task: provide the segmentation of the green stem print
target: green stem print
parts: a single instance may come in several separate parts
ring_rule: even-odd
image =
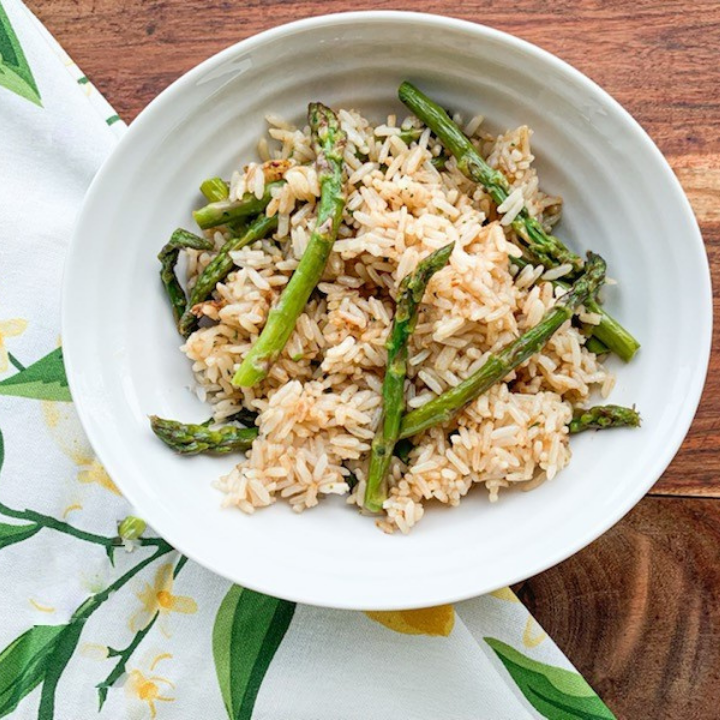
[[[49,659],[42,691],[38,716],[38,720],[53,720],[54,714],[55,691],[58,681],[76,649],[84,624],[89,618],[113,593],[121,588],[147,566],[174,549],[165,542],[164,545],[157,548],[154,553],[141,561],[112,583],[103,591],[91,596],[74,613],[69,623],[57,639],[55,649]]]
[[[106,679],[97,685],[99,698],[99,708],[101,710],[107,697],[108,691],[114,684],[126,671],[126,665],[134,652],[150,631],[159,617],[159,612],[158,610],[146,626],[137,632],[130,643],[124,649],[120,650],[112,648],[108,648],[108,657],[119,657],[116,665]],[[180,556],[173,572],[173,577],[176,579],[187,561],[187,556]]]
[[[17,638],[0,653],[0,717],[5,717],[14,711],[21,700],[43,681],[46,672],[47,662],[55,647],[57,639],[64,629],[65,625],[49,626],[39,625],[31,628]]]
[[[76,649],[86,622],[109,598],[149,565],[173,551],[173,547],[161,538],[138,538],[133,540],[143,546],[155,547],[154,552],[141,560],[101,591],[90,596],[75,610],[68,623],[57,625],[36,625],[18,637],[0,652],[0,718],[5,717],[15,710],[23,698],[39,685],[42,685],[38,720],[53,720],[57,685]],[[0,514],[16,519],[25,520],[30,523],[15,525],[0,523],[0,549],[28,539],[44,528],[50,529],[105,548],[111,560],[113,549],[123,542],[122,538],[105,536],[81,530],[50,516],[31,510],[17,511],[0,502]],[[123,673],[127,662],[147,634],[157,618],[157,612],[149,624],[141,630],[127,647],[120,651],[112,651],[110,655],[120,657],[118,664],[99,688],[101,708],[109,688]],[[4,462],[4,438],[0,430],[0,471]],[[188,560],[182,555],[174,568],[175,577]]]
[[[8,358],[11,364],[20,372],[26,369],[25,367],[12,353],[8,352]]]
[[[101,710],[107,698],[108,691],[126,671],[126,665],[133,653],[142,642],[155,624],[159,614],[157,612],[146,627],[141,630],[134,636],[132,641],[122,650],[109,649],[108,657],[118,657],[119,659],[113,669],[109,674],[106,679],[97,685],[99,700],[98,710]]]
[[[0,85],[37,105],[42,107],[40,94],[31,70],[16,34],[4,9],[0,3]]]
[[[485,637],[485,642],[491,647],[506,669],[524,697],[547,720],[615,720],[615,717],[595,693],[588,683],[577,673],[536,661],[524,655],[512,647],[495,638]]]
[[[19,540],[6,541],[14,535],[20,534],[20,527],[26,532],[28,537],[43,528],[51,529],[77,538],[84,541],[103,546],[112,561],[112,551],[123,544],[123,540],[118,536],[113,537],[105,536],[82,530],[50,516],[27,509],[22,511],[13,509],[0,502],[0,514],[12,518],[29,521],[34,524],[21,526],[0,524],[0,548]],[[137,543],[142,546],[162,547],[168,544],[160,538],[138,538]]]
[[[27,631],[13,642],[0,653],[0,718],[8,715],[15,710],[21,700],[36,687],[42,683],[40,705],[38,716],[39,720],[53,720],[57,684],[76,649],[85,623],[107,600],[146,567],[174,550],[171,546],[166,543],[156,548],[154,553],[143,559],[118,578],[104,590],[91,596],[78,607],[66,625],[37,625]],[[121,652],[123,667],[146,633]],[[116,677],[110,676],[106,682],[105,695],[108,688],[122,673]]]
[[[295,604],[233,585],[222,602],[217,614],[213,631],[213,653],[218,680],[229,720],[250,720],[260,686],[293,617]]]
[[[129,539],[141,547],[153,547],[154,551],[123,574],[104,590],[88,598],[76,610],[68,623],[61,625],[38,625],[28,630],[0,653],[0,718],[13,713],[24,697],[41,685],[38,720],[54,720],[57,687],[78,646],[86,621],[117,591],[148,566],[171,552],[173,548],[161,538],[145,538],[141,536],[145,526],[139,518],[126,518],[115,536],[102,535],[75,527],[66,522],[31,509],[17,510],[0,502],[0,515],[23,523],[17,524],[0,523],[0,549],[29,539],[45,528],[104,548],[112,564],[115,549]],[[230,720],[250,720],[260,686],[292,620],[296,604],[260,594],[235,585],[231,587],[218,610],[213,631],[213,652],[220,691]],[[18,373],[0,382],[0,394],[54,401],[71,401],[61,349],[58,348],[27,368],[14,357],[8,357]],[[128,662],[156,624],[161,614],[158,608],[123,649],[108,648],[108,658],[116,658],[114,666],[105,679],[97,685],[99,710],[103,708],[111,687],[125,675]],[[172,578],[178,576],[188,559],[181,555],[172,572]],[[0,470],[4,459],[3,435],[0,431]]]
[[[54,649],[47,661],[41,692],[40,704],[38,712],[38,720],[53,720],[54,716],[55,692],[59,681],[77,646],[83,627],[82,622],[72,622],[65,627],[56,640]]]

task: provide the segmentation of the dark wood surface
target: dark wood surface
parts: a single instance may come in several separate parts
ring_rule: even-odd
[[[720,289],[720,2],[713,0],[691,2],[642,0],[467,0],[460,4],[429,0],[369,3],[364,0],[216,1],[207,2],[120,0],[25,0],[123,118],[130,122],[155,95],[188,69],[224,47],[277,24],[327,12],[366,9],[405,9],[447,14],[499,28],[536,43],[574,65],[604,87],[638,119],[670,161],[690,197],[704,236],[716,286]],[[646,499],[611,531],[572,559],[520,585],[519,593],[537,618],[620,718],[716,720],[720,715],[720,381],[720,354],[714,351],[703,400],[688,438],[673,463]]]

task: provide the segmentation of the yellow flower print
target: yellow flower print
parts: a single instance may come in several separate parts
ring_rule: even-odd
[[[197,604],[191,597],[174,595],[172,591],[173,587],[173,564],[165,564],[159,568],[156,574],[153,586],[146,583],[144,588],[136,595],[143,605],[130,619],[129,624],[131,632],[136,632],[146,627],[156,613],[159,613],[158,624],[165,637],[171,636],[166,622],[170,613],[194,614],[197,610]]]
[[[522,641],[525,646],[529,648],[533,648],[536,647],[546,639],[547,635],[542,629],[532,616],[528,616],[524,630]]]
[[[519,599],[517,597],[509,587],[505,587],[498,590],[491,592],[490,595],[500,600],[503,600],[508,602],[519,603]]]
[[[27,327],[27,321],[23,319],[18,318],[0,322],[0,373],[6,372],[9,367],[9,360],[8,353],[5,347],[5,338],[18,336],[24,332]]]
[[[29,603],[36,612],[53,616],[53,624],[68,622],[80,605],[88,599],[88,595],[95,595],[105,590],[109,583],[109,568],[103,564],[99,569],[88,572],[81,571],[77,574],[67,575],[62,583],[48,585],[37,594],[28,597]],[[49,621],[47,617],[38,617],[35,624],[45,624]]]
[[[79,648],[80,655],[86,658],[99,661],[107,660],[109,656],[109,649],[106,645],[102,645],[94,643],[83,643]]]
[[[103,467],[94,456],[82,429],[74,407],[70,404],[51,401],[42,401],[41,405],[45,422],[51,435],[60,449],[77,467],[78,471],[77,478],[80,483],[87,484],[93,483],[117,495],[121,494]]]
[[[62,519],[66,519],[68,515],[74,511],[82,510],[83,508],[82,503],[72,503],[65,508],[62,512]]]
[[[454,626],[455,618],[455,613],[452,605],[443,605],[434,607],[415,610],[393,611],[368,611],[364,613],[371,619],[398,633],[417,635],[440,636],[449,636]]]
[[[40,612],[52,614],[56,611],[56,608],[52,606],[42,604],[31,597],[29,600],[30,604],[37,610]]]
[[[156,657],[151,664],[147,674],[137,668],[128,671],[128,675],[124,687],[127,698],[135,699],[147,704],[150,712],[150,718],[154,719],[157,715],[156,702],[173,702],[175,698],[163,695],[163,688],[175,689],[174,683],[168,679],[158,675],[152,674],[159,662],[172,657],[169,653],[165,653]]]
[[[113,482],[103,467],[96,458],[88,459],[84,462],[78,462],[79,471],[78,472],[78,478],[79,482],[86,484],[94,483],[107,490],[117,495],[121,494],[117,487]]]

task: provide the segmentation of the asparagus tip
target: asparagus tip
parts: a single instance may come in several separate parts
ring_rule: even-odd
[[[576,409],[569,425],[569,433],[576,434],[591,429],[606,429],[624,427],[630,427],[635,428],[640,426],[642,421],[641,417],[634,404],[631,408],[615,405],[606,405]]]
[[[412,94],[416,89],[413,84],[406,80],[401,83],[398,89],[398,97],[403,103],[407,99],[408,95]]]

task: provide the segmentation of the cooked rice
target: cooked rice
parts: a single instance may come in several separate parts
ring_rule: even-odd
[[[268,378],[254,388],[234,388],[230,379],[263,328],[268,312],[296,267],[315,225],[315,203],[320,194],[308,129],[295,128],[276,116],[268,116],[269,136],[259,142],[261,161],[232,175],[230,193],[236,199],[248,191],[261,198],[267,183],[283,175],[288,183],[274,191],[266,213],[280,215],[277,234],[231,254],[237,269],[219,284],[212,300],[195,309],[210,321],[188,338],[183,350],[192,361],[199,396],[213,405],[215,421],[223,421],[243,408],[257,411],[259,434],[246,458],[218,482],[228,504],[250,513],[282,498],[298,512],[316,505],[324,494],[346,495],[348,503],[361,504],[371,443],[379,420],[387,338],[394,310],[393,299],[400,282],[429,253],[453,240],[456,244],[448,265],[431,279],[410,344],[406,403],[416,408],[474,373],[489,356],[535,324],[554,303],[557,293],[549,281],[566,275],[572,268],[512,267],[508,258],[519,253],[510,223],[523,206],[548,228],[560,217],[561,200],[540,191],[527,126],[494,138],[484,130],[480,115],[464,127],[491,165],[505,172],[514,189],[501,208],[459,172],[452,158],[441,173],[430,162],[443,151],[427,129],[408,147],[399,131],[420,125],[411,117],[399,124],[394,116],[376,127],[352,109],[337,113],[349,140],[345,153],[349,189],[344,220],[324,276]],[[574,404],[585,402],[594,388],[607,395],[614,381],[595,356],[584,347],[585,337],[567,322],[538,354],[462,411],[450,427],[433,428],[416,437],[407,463],[392,459],[390,495],[379,527],[406,532],[421,518],[429,500],[456,506],[474,484],[483,484],[495,502],[502,487],[537,485],[543,478],[552,479],[570,460],[567,426]],[[190,285],[213,257],[210,252],[187,252]],[[215,231],[209,233],[218,247],[226,238]],[[584,311],[583,322],[598,322],[597,316]],[[358,482],[351,492],[350,477]]]

